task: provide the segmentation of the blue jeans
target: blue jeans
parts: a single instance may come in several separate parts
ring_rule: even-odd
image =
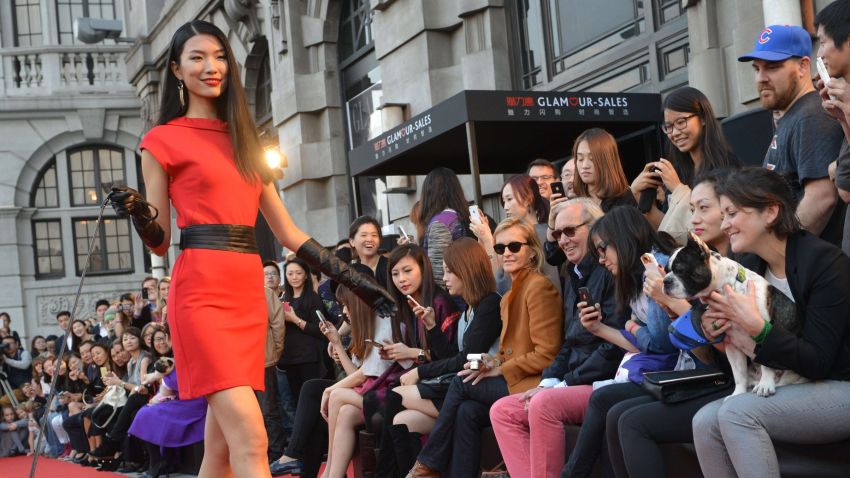
[[[704,406],[693,418],[694,442],[701,469],[706,478],[729,477],[765,478],[780,476],[779,464],[772,440],[792,444],[824,444],[846,439],[850,434],[850,381],[823,381],[777,387],[775,395],[765,398],[752,393],[745,393],[714,401]]]
[[[277,386],[280,411],[283,424],[283,429],[288,439],[292,437],[296,411],[297,399],[292,392],[286,372],[276,367]]]

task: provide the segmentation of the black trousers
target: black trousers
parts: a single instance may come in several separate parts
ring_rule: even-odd
[[[83,425],[83,413],[78,413],[63,420],[62,426],[68,434],[71,447],[78,452],[89,452],[89,446]]]
[[[122,408],[108,428],[108,437],[113,440],[118,441],[122,441],[127,437],[127,433],[138,411],[148,403],[151,395],[145,395],[134,393],[129,396],[126,403]]]
[[[291,364],[283,366],[282,369],[286,372],[293,398],[294,397],[300,397],[301,387],[309,380],[323,378],[321,375],[323,367],[319,362],[310,362],[312,363]],[[299,404],[302,401],[299,399]]]
[[[302,476],[307,477],[317,476],[322,462],[323,455],[327,448],[328,432],[327,422],[320,415],[321,398],[324,390],[334,384],[334,380],[318,379],[313,379],[305,382],[301,388],[298,398],[298,403],[292,435],[285,451],[286,455],[293,458],[301,459],[303,463]]]
[[[462,382],[462,377],[455,377],[450,386],[436,423],[430,434],[427,442],[419,455],[418,460],[429,468],[440,471],[453,478],[478,477],[480,469],[481,430],[490,424],[489,409],[497,400],[509,394],[508,386],[502,376],[484,379],[476,385]]]
[[[634,399],[624,401],[610,408],[607,419],[607,442],[612,465],[617,478],[662,478],[667,476],[666,469],[660,445],[666,443],[693,443],[692,418],[706,404],[730,394],[732,387],[706,396],[674,404],[666,404],[654,400]]]
[[[277,381],[276,366],[265,367],[264,376],[264,383],[265,391],[261,392],[256,392],[268,437],[268,455],[270,460],[279,458],[283,453],[285,439],[277,389]]]
[[[610,462],[605,458],[608,453],[605,439],[606,419],[611,408],[624,400],[630,399],[636,403],[647,402],[653,399],[643,391],[641,386],[632,382],[624,382],[605,386],[595,391],[591,394],[582,425],[575,445],[561,473],[561,478],[587,477],[591,476],[594,465],[602,455],[601,465],[603,465],[602,476],[611,476],[614,472],[606,465]]]

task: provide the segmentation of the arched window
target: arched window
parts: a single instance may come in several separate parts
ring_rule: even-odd
[[[100,225],[95,229],[97,213],[112,185],[127,185],[126,152],[124,148],[103,144],[90,144],[70,148],[58,154],[46,164],[34,181],[30,194],[30,206],[36,208],[32,220],[32,226],[35,272],[36,279],[61,278],[66,276],[65,263],[75,263],[75,274],[80,276],[91,244],[92,251],[89,274],[134,273],[131,227],[128,219],[115,217],[111,209],[107,209]],[[64,243],[63,236],[72,240],[71,244]],[[91,243],[91,237],[96,232],[98,237]],[[62,183],[58,182],[59,177],[68,177]],[[130,166],[136,163],[130,159]]]

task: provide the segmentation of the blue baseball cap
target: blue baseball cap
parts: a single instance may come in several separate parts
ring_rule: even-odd
[[[810,57],[812,53],[812,40],[808,32],[800,26],[780,25],[772,25],[765,28],[756,39],[753,51],[739,57],[737,61],[744,62],[759,59],[772,62],[785,60],[791,57]]]

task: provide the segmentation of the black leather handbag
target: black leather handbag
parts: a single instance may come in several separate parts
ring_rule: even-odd
[[[732,387],[734,383],[730,376],[716,368],[711,367],[690,370],[657,372],[648,372],[644,373],[643,387],[651,396],[664,403],[668,404],[677,403],[715,393]]]

